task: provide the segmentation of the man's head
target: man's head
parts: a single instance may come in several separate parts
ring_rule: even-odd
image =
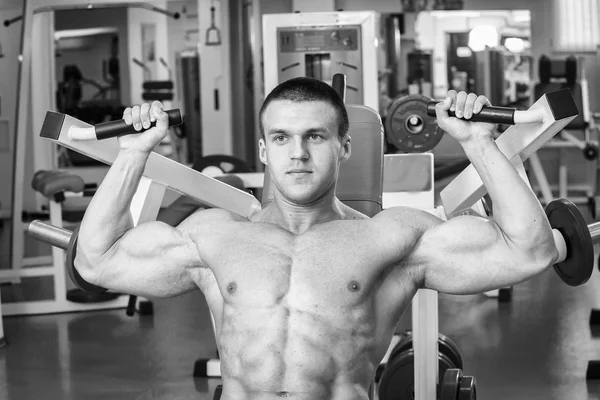
[[[263,103],[259,113],[259,126],[262,138],[266,137],[265,136],[263,116],[266,109],[271,102],[279,100],[285,100],[293,102],[316,102],[320,101],[328,104],[334,108],[338,118],[338,134],[341,141],[348,132],[349,124],[347,111],[341,98],[335,90],[329,85],[322,81],[311,78],[303,77],[299,77],[291,79],[280,84],[271,91],[266,98]]]
[[[350,138],[348,134],[349,125],[347,112],[340,96],[326,83],[314,79],[301,77],[284,82],[276,87],[266,98],[259,114],[261,134],[259,149],[261,161],[268,166],[274,190],[282,194],[288,201],[299,204],[309,204],[334,191],[339,169],[339,164],[350,157]]]

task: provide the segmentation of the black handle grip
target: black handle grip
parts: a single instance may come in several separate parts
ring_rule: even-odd
[[[337,73],[333,75],[332,82],[332,86],[335,91],[339,94],[343,102],[345,103],[346,87],[346,78],[345,74]]]
[[[130,295],[129,297],[128,304],[126,310],[126,315],[129,316],[133,316],[135,313],[137,298],[138,297],[134,295]]]
[[[137,132],[132,125],[126,124],[124,120],[111,121],[95,125],[96,139],[101,140],[127,134],[141,133],[147,129],[143,129]],[[182,124],[183,120],[179,109],[174,109],[170,110],[167,110],[168,120],[169,126],[176,126]],[[152,122],[150,127],[154,127],[157,123]]]
[[[484,122],[502,124],[514,125],[514,114],[516,110],[514,108],[491,106],[486,106],[478,113],[473,115],[468,121],[477,122]],[[430,101],[427,106],[427,115],[436,117],[435,108],[437,101]],[[455,117],[455,112],[448,112],[449,116]]]

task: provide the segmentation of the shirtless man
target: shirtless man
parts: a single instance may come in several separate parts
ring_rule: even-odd
[[[126,108],[123,119],[138,130],[156,120],[156,127],[139,134],[119,137],[120,152],[90,204],[81,225],[75,266],[86,281],[115,291],[149,297],[171,297],[201,288],[214,317],[223,384],[222,400],[292,398],[304,400],[365,400],[376,368],[388,348],[399,319],[419,287],[455,294],[470,294],[515,285],[549,268],[558,257],[550,227],[542,206],[492,140],[493,124],[473,123],[447,116],[451,107],[466,119],[489,103],[485,97],[451,91],[436,110],[439,126],[459,141],[484,181],[494,204],[494,221],[467,215],[444,222],[424,211],[400,207],[385,210],[370,219],[342,204],[334,195],[340,163],[349,158],[351,150],[347,115],[340,97],[327,84],[303,77],[280,84],[266,99],[260,114],[263,137],[259,142],[260,160],[269,166],[275,200],[248,220],[218,208],[196,212],[176,227],[153,221],[133,228],[128,208],[150,152],[167,133],[167,118],[159,102]]]

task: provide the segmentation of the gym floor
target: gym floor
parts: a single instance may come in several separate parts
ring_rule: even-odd
[[[195,379],[191,376],[196,358],[210,358],[215,356],[215,342],[206,305],[200,291],[176,298],[156,301],[153,316],[126,317],[124,310],[22,317],[8,317],[4,319],[5,335],[10,345],[0,350],[0,400],[128,399],[184,399],[211,400],[219,379]],[[476,376],[479,398],[485,400],[529,399],[559,400],[600,399],[600,383],[587,383],[585,377],[588,360],[600,357],[600,338],[594,340],[588,321],[591,308],[600,305],[600,279],[596,268],[592,279],[579,289],[567,286],[551,271],[515,287],[511,302],[501,303],[482,295],[462,296],[440,296],[440,331],[449,336],[458,344],[464,359],[464,373]],[[398,327],[399,331],[410,327],[410,312],[406,312]]]

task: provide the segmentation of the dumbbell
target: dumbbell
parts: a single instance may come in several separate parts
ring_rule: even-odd
[[[412,346],[412,331],[406,331],[401,334],[401,339],[392,350],[386,364],[381,366],[376,375],[378,395],[379,400],[394,400],[414,397],[414,350]],[[449,369],[463,369],[463,361],[459,350],[456,344],[449,338],[440,333],[438,339],[439,370],[440,378]]]

